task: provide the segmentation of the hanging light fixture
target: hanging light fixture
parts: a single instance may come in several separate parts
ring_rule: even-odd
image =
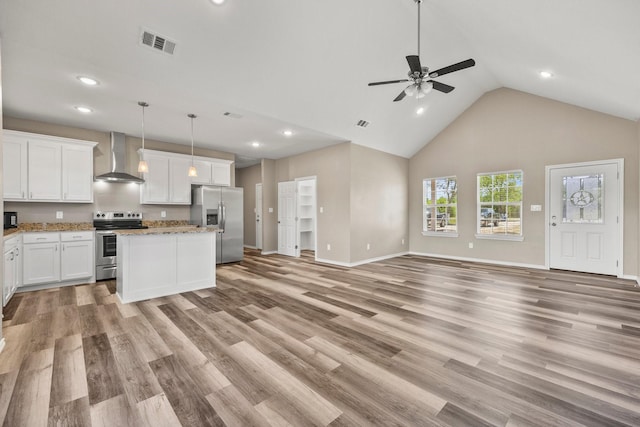
[[[142,107],[142,146],[141,159],[138,165],[138,173],[145,173],[149,171],[147,163],[144,159],[144,147],[145,143],[144,124],[144,109],[150,105],[145,102],[141,101],[137,104]]]
[[[194,165],[194,147],[193,126],[193,121],[197,116],[194,114],[188,114],[188,116],[191,120],[191,165],[188,171],[188,176],[191,177],[197,177],[197,171]]]

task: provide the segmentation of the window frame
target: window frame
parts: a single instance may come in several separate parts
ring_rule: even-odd
[[[454,175],[444,176],[429,178],[424,178],[422,181],[422,236],[434,236],[455,238],[459,236],[459,225],[458,202],[457,204],[458,196],[458,178]],[[427,195],[425,191],[425,185],[426,181],[432,181],[447,180],[455,179],[456,199],[455,203],[438,204],[437,199],[433,198],[433,204],[427,206]],[[444,207],[446,211],[451,207],[455,208],[456,212],[456,218],[455,231],[448,231],[444,230],[440,231],[429,230],[426,226],[426,217],[428,208],[433,208],[437,210],[440,207]],[[436,214],[436,222],[437,220],[437,212]]]
[[[481,173],[477,173],[476,178],[476,198],[477,202],[476,213],[476,232],[475,237],[478,239],[518,241],[524,241],[524,223],[523,219],[524,209],[524,171],[521,169],[515,169],[511,170]],[[520,216],[520,234],[494,233],[489,234],[485,233],[481,233],[481,227],[482,221],[481,214],[483,206],[490,203],[493,206],[505,206],[505,212],[511,206],[519,207]],[[495,175],[507,175],[509,174],[520,174],[520,179],[521,183],[519,187],[521,195],[519,202],[497,202],[493,201],[489,202],[481,202],[481,192],[480,181],[481,177],[490,176],[493,183]]]

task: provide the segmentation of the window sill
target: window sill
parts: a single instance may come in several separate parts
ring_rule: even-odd
[[[456,232],[442,232],[426,231],[422,231],[422,235],[424,236],[443,237],[455,238],[459,236],[460,235]]]
[[[512,235],[489,234],[475,234],[475,239],[494,240],[517,241],[519,242],[524,241],[524,236]]]

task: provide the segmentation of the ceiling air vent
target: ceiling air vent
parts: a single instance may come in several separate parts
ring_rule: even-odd
[[[176,43],[170,40],[165,37],[152,33],[146,30],[143,30],[141,40],[142,44],[151,48],[158,51],[173,55],[176,45]]]
[[[242,118],[242,115],[235,113],[230,112],[226,112],[222,114],[227,117],[238,119]]]
[[[356,125],[356,126],[360,127],[365,128],[370,124],[370,122],[363,120],[359,120]]]

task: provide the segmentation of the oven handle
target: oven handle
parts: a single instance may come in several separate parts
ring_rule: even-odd
[[[101,267],[101,270],[113,270],[117,269],[117,266],[113,266],[109,267]]]

